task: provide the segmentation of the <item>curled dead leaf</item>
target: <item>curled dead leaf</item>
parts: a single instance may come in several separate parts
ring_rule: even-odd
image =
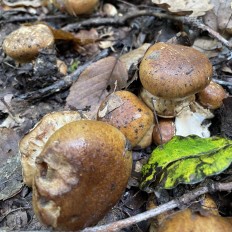
[[[89,118],[95,118],[98,109],[103,99],[109,94],[116,90],[120,90],[126,86],[128,78],[127,70],[126,69],[122,62],[118,60],[114,57],[107,57],[96,62],[91,65],[83,71],[78,80],[74,83],[70,89],[70,93],[66,100],[66,107],[69,108],[87,111],[89,111],[85,113]]]
[[[209,0],[185,0],[152,0],[152,2],[169,11],[176,14],[181,15],[189,15],[189,13],[191,17],[196,17],[200,16],[205,15],[205,13],[213,8],[213,6],[210,2]]]

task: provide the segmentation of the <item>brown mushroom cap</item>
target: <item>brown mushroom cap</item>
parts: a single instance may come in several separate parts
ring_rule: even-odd
[[[80,115],[77,111],[64,111],[62,112],[56,112],[50,113],[44,116],[35,126],[30,132],[23,137],[19,144],[19,147],[21,155],[21,161],[23,172],[23,179],[25,184],[30,187],[32,186],[32,182],[35,171],[35,160],[37,156],[41,153],[45,144],[49,138],[55,131],[63,126],[68,123],[74,121],[82,119]]]
[[[103,102],[100,107],[98,113],[98,120],[106,122],[114,126],[120,130],[128,139],[133,147],[139,144],[140,140],[142,143],[138,146],[145,147],[151,144],[152,138],[152,134],[154,118],[153,112],[135,95],[128,91],[116,91],[108,96]],[[150,134],[150,137],[146,137],[146,141],[141,141],[146,135],[147,133]],[[102,116],[102,111],[104,113]]]
[[[194,94],[202,90],[210,83],[212,74],[212,66],[208,59],[205,55],[198,51],[192,48],[179,45],[169,44],[164,43],[160,42],[155,44],[148,49],[144,57],[141,62],[139,70],[140,79],[143,86],[148,91],[155,96],[167,99],[174,99],[183,98]]]
[[[199,103],[204,106],[208,108],[213,110],[221,107],[223,103],[223,99],[227,97],[227,93],[226,92],[222,86],[212,81],[211,81],[209,85],[204,89],[197,94],[198,100]]]
[[[53,3],[57,8],[70,14],[71,15],[79,15],[88,14],[92,12],[98,4],[99,0],[62,0],[54,0]]]
[[[132,158],[131,153],[127,148],[127,142],[125,136],[116,128],[104,122],[87,120],[80,120],[65,125],[54,133],[47,142],[43,150],[36,160],[36,175],[34,179],[33,190],[33,205],[35,213],[40,219],[44,223],[60,230],[77,231],[84,227],[92,225],[98,222],[105,214],[120,198],[126,186],[131,173],[132,163]]]
[[[222,216],[211,215],[203,216],[197,213],[192,213],[190,209],[186,209],[184,210],[179,212],[171,216],[164,221],[161,225],[157,232],[174,232],[172,231],[181,232],[191,232],[189,231],[198,232],[230,232],[232,231],[232,223],[226,218],[220,217]]]
[[[50,31],[49,27],[43,24],[35,24],[37,25],[23,26],[18,29],[14,31],[5,38],[3,42],[3,49],[6,54],[15,60],[21,63],[33,61],[39,53],[39,50],[45,48],[52,48],[52,47],[54,43],[54,37],[51,30]]]

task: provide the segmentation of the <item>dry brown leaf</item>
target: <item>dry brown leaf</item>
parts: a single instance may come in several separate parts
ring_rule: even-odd
[[[19,192],[23,185],[22,180],[22,176],[21,172],[22,168],[21,169],[20,159],[18,151],[18,147],[19,137],[13,129],[1,128],[0,129],[0,138],[1,136],[0,145],[0,201],[3,200],[7,199],[13,196],[17,193]]]
[[[181,15],[192,14],[189,16],[196,17],[204,15],[205,15],[205,13],[213,8],[213,6],[210,2],[209,0],[152,0],[152,2],[160,6],[173,13],[176,13]]]
[[[81,47],[80,44],[76,43],[74,45],[74,49],[78,52],[83,56],[87,55],[91,56],[98,53],[100,50],[98,46],[98,43],[93,41],[97,41],[99,38],[99,37],[98,33],[96,29],[93,29],[89,30],[80,30],[76,35],[75,33],[75,37],[81,40],[82,41],[91,41],[92,39],[92,43],[82,45]]]
[[[120,61],[125,65],[128,71],[129,71],[132,66],[137,66],[140,60],[144,55],[147,50],[150,46],[152,44],[146,43],[140,47],[129,52],[124,54],[120,57]]]
[[[206,55],[210,58],[214,57],[218,55],[222,48],[222,44],[216,40],[214,39],[208,38],[210,37],[207,37],[203,38],[199,38],[194,41],[193,48],[194,48],[198,50]]]
[[[221,0],[220,1],[216,0],[211,0],[211,2],[214,6],[215,7],[204,16],[204,21],[206,25],[207,25],[216,31],[220,30],[221,31],[226,31],[230,34],[232,34],[232,20],[231,15],[232,17],[231,1],[227,1]]]
[[[109,94],[116,90],[120,90],[126,86],[128,78],[128,75],[125,66],[118,60],[114,57],[107,57],[96,62],[91,65],[83,71],[78,80],[74,83],[70,89],[70,93],[66,100],[66,106],[73,109],[84,110],[89,109],[89,111],[85,113],[88,117],[92,119],[96,117],[97,111],[102,100]]]

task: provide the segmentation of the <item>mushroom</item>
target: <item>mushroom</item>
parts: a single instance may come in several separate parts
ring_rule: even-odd
[[[213,81],[211,81],[209,85],[204,89],[198,93],[197,94],[197,99],[200,104],[209,109],[213,110],[217,109],[221,107],[223,103],[223,99],[225,99],[228,95],[222,86],[218,84]]]
[[[49,27],[44,24],[35,24],[37,25],[23,26],[9,34],[4,40],[3,43],[3,49],[5,53],[16,61],[20,63],[23,63],[30,62],[35,59],[38,55],[40,50],[44,48],[52,48],[54,44],[54,37],[52,32],[49,28]]]
[[[190,209],[186,209],[181,211],[174,214],[166,219],[161,225],[157,231],[158,232],[172,232],[173,230],[177,232],[187,232],[192,231],[196,232],[200,231],[209,232],[231,232],[232,228],[232,224],[228,218],[225,218],[220,216],[212,215],[201,215],[198,213],[193,213]]]
[[[99,2],[99,0],[84,0],[86,1],[80,0],[54,0],[53,3],[55,6],[57,8],[62,11],[69,13],[70,15],[74,15],[74,16],[78,15],[89,14],[95,9]]]
[[[159,118],[158,123],[155,124],[153,131],[152,138],[153,136],[153,141],[156,145],[160,145],[165,143],[172,139],[176,132],[175,124],[173,119],[165,118]]]
[[[151,94],[153,99],[151,100],[158,115],[162,117],[174,117],[194,100],[194,95],[205,88],[210,83],[212,75],[212,66],[207,57],[200,52],[192,48],[179,45],[169,44],[160,42],[155,44],[148,49],[141,62],[139,69],[139,75],[143,88]],[[184,107],[180,107],[182,103]],[[177,104],[178,109],[175,108]],[[141,98],[143,98],[142,94]]]
[[[153,113],[137,96],[132,93],[128,91],[116,91],[108,96],[102,103],[99,109],[97,114],[98,120],[106,122],[114,126],[120,130],[126,137],[130,142],[133,147],[137,147],[144,148],[150,145],[152,140],[152,134],[154,118]]]
[[[63,126],[68,123],[74,121],[82,119],[80,115],[77,111],[64,111],[62,112],[56,112],[50,113],[44,116],[35,126],[31,131],[22,138],[19,144],[19,147],[21,155],[21,161],[23,173],[23,179],[25,184],[30,187],[32,186],[32,182],[35,171],[35,161],[36,157],[40,154],[49,138],[55,131]]]
[[[155,124],[153,132],[153,142],[157,145],[163,144],[171,140],[173,136],[178,135],[182,136],[186,136],[194,134],[204,138],[210,137],[209,127],[212,123],[208,120],[214,117],[213,113],[210,110],[203,107],[196,102],[192,102],[190,106],[188,106],[175,117],[175,119],[171,118],[159,118],[158,123],[159,124]]]
[[[45,224],[52,227],[57,230],[77,231],[85,227],[96,224],[120,198],[126,186],[131,173],[132,163],[132,158],[131,151],[128,150],[126,138],[118,129],[104,122],[87,120],[79,120],[65,125],[59,129],[49,138],[42,151],[36,159],[36,172],[33,183],[33,206],[36,216]]]

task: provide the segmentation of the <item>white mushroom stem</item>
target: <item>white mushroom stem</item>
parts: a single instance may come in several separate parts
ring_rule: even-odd
[[[199,103],[194,102],[177,116],[176,117],[175,119],[176,135],[186,136],[191,135],[197,135],[203,138],[207,138],[210,137],[210,133],[209,129],[208,129],[211,124],[211,122],[207,121],[206,120],[214,117],[213,113],[209,110],[204,108],[198,104]]]
[[[150,109],[155,110],[158,116],[165,118],[172,118],[179,114],[187,107],[193,102],[195,101],[195,95],[191,95],[187,97],[183,98],[173,99],[166,99],[154,96],[144,88],[143,87],[140,93],[140,97]]]

